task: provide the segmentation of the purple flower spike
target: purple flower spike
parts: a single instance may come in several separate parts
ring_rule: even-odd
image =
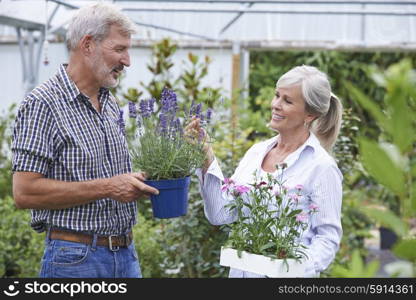
[[[150,117],[151,113],[149,109],[149,101],[145,100],[141,100],[139,105],[140,109],[140,113],[143,118],[147,118]]]
[[[208,108],[206,114],[206,120],[207,124],[210,124],[211,119],[212,115],[212,109],[210,108]]]
[[[162,135],[166,135],[168,133],[167,120],[168,122],[166,114],[162,113],[159,115],[160,123],[160,131]]]
[[[134,118],[134,120],[137,116],[137,111],[136,104],[133,102],[129,101],[128,103],[129,115],[130,118]]]
[[[166,88],[162,91],[161,99],[162,107],[162,112],[167,113],[169,112],[173,114],[173,115],[177,113],[176,112],[178,108],[177,101],[177,97],[175,93],[171,90]]]
[[[193,99],[190,107],[189,116],[192,117],[195,109],[195,102]]]
[[[202,104],[200,103],[196,105],[195,108],[194,113],[197,118],[201,118],[201,116]]]

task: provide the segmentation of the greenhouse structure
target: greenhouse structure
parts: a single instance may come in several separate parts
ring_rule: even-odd
[[[111,102],[113,110],[103,119],[99,99],[81,97],[90,109],[81,106],[91,123],[84,122],[84,117],[67,117],[68,126],[83,138],[82,148],[66,144],[65,135],[58,147],[80,148],[80,155],[69,155],[72,166],[83,165],[77,161],[85,150],[85,169],[80,174],[95,174],[88,180],[67,179],[68,182],[106,180],[123,175],[112,171],[114,152],[128,169],[142,171],[136,150],[143,146],[142,139],[172,141],[161,121],[152,128],[159,131],[150,138],[145,129],[146,107],[166,122],[167,114],[175,109],[163,108],[165,102],[159,99],[177,94],[183,114],[175,119],[172,117],[168,126],[176,126],[180,142],[174,147],[189,145],[189,150],[201,146],[201,141],[212,142],[212,147],[202,147],[194,153],[201,163],[185,175],[189,189],[188,213],[163,222],[153,215],[149,198],[138,200],[136,210],[124,219],[131,222],[123,243],[134,242],[144,277],[203,278],[228,277],[228,271],[219,257],[224,245],[232,238],[257,250],[267,258],[301,258],[279,247],[285,239],[260,245],[248,243],[238,234],[256,232],[252,235],[261,238],[263,233],[283,232],[285,237],[299,232],[291,229],[302,227],[301,210],[289,212],[290,228],[266,224],[260,231],[253,222],[241,222],[240,231],[230,228],[236,221],[219,213],[213,217],[202,192],[204,180],[215,178],[216,201],[242,200],[231,208],[236,210],[248,203],[242,194],[263,189],[278,203],[296,203],[311,198],[328,200],[318,192],[318,183],[309,189],[315,191],[302,198],[303,184],[282,185],[278,192],[276,189],[279,168],[304,167],[296,165],[306,153],[325,153],[314,161],[316,170],[320,170],[319,158],[326,157],[331,166],[312,178],[318,182],[322,194],[333,196],[338,202],[328,204],[333,210],[326,215],[312,202],[308,207],[308,226],[314,222],[314,231],[308,242],[321,241],[325,255],[331,256],[331,262],[317,273],[321,278],[337,277],[411,277],[409,288],[416,289],[416,0],[99,0],[117,7],[135,23],[137,32],[131,36],[130,65],[120,77],[120,84],[111,90],[119,106]],[[11,154],[20,151],[29,158],[35,150],[19,149],[11,138],[19,134],[19,121],[31,111],[21,104],[30,91],[56,74],[62,64],[69,62],[69,51],[66,44],[68,25],[76,9],[98,2],[90,0],[0,0],[0,83],[3,99],[0,101],[0,275],[3,277],[37,277],[43,250],[44,236],[31,229],[31,215],[28,209],[20,209],[14,193],[16,172],[12,172],[17,155]],[[326,100],[326,112],[316,110],[305,95],[308,93],[298,88],[298,107],[281,95],[275,81],[296,65],[313,65],[328,75],[325,79],[326,95],[319,98]],[[62,162],[61,148],[55,157],[50,144],[61,141],[61,136],[48,127],[57,139],[45,141],[32,133],[38,129],[38,119],[44,115],[30,114],[29,129],[20,134],[31,141],[27,144],[49,148],[41,155],[47,171]],[[119,217],[127,210],[112,194],[55,211],[83,211],[83,205],[102,205],[110,215],[105,221],[119,225]],[[269,144],[255,170],[269,177],[258,184],[240,186],[229,178],[261,158],[260,146],[276,137],[275,144]],[[179,127],[196,115],[208,130],[195,135],[183,135]],[[303,142],[279,156],[284,135],[298,138],[301,134],[287,134],[288,132],[302,133]],[[315,137],[315,125],[332,112],[336,116],[318,129],[334,125],[319,137],[314,145],[306,143]],[[95,77],[92,66],[87,71],[98,96],[98,87],[106,85]],[[333,143],[327,147],[319,138],[334,133]],[[286,100],[287,105],[280,116],[276,102]],[[115,81],[116,67],[106,67],[107,80],[110,73]],[[235,259],[239,249],[228,249],[229,260]],[[147,152],[151,162],[160,145]],[[90,154],[98,167],[89,167]],[[166,159],[155,159],[159,168]],[[274,210],[279,217],[288,210]],[[298,194],[291,198],[286,195],[291,190]],[[325,240],[332,231],[334,240]],[[331,176],[320,176],[330,169]],[[260,270],[259,263],[249,270]],[[244,213],[232,211],[243,219]],[[299,178],[313,169],[305,169]],[[145,180],[136,174],[136,182]],[[192,162],[190,154],[183,161]],[[72,114],[72,108],[61,110]],[[257,207],[264,208],[263,201]]]

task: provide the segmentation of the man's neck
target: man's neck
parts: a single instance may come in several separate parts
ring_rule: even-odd
[[[87,96],[93,100],[98,101],[98,96],[100,87],[95,78],[93,73],[86,65],[83,61],[72,56],[71,55],[68,65],[66,69],[68,75],[75,84],[80,91],[82,93]]]

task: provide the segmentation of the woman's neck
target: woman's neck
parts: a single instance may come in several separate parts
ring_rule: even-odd
[[[307,139],[309,138],[310,134],[309,129],[308,131],[307,129],[296,132],[291,131],[289,135],[281,131],[278,137],[278,142],[276,146],[277,150],[282,152],[289,153],[293,152],[306,142]]]

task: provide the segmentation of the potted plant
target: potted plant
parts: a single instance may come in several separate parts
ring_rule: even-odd
[[[227,242],[221,249],[220,265],[227,266],[271,277],[304,277],[306,257],[305,248],[299,241],[301,236],[307,225],[307,220],[318,208],[315,204],[311,203],[305,208],[302,193],[303,186],[299,185],[292,188],[286,187],[281,180],[284,167],[283,165],[278,171],[279,176],[275,177],[267,173],[267,180],[263,180],[254,175],[255,181],[250,186],[238,185],[230,179],[226,179],[222,189],[233,196],[233,201],[226,207],[235,211],[238,219],[230,225],[230,234]]]
[[[137,106],[134,102],[129,104],[130,117],[136,118],[138,126],[137,143],[132,152],[133,163],[135,168],[146,173],[147,177],[145,183],[158,189],[160,193],[156,195],[151,195],[152,208],[154,217],[161,218],[170,218],[182,216],[187,213],[188,199],[188,189],[190,181],[190,174],[197,168],[202,167],[205,157],[203,149],[204,141],[202,137],[198,138],[184,135],[183,125],[194,115],[204,120],[205,124],[209,123],[212,110],[208,110],[206,116],[202,117],[201,104],[196,105],[192,104],[189,113],[179,111],[176,94],[172,90],[164,89],[157,109],[156,99],[141,100]]]

